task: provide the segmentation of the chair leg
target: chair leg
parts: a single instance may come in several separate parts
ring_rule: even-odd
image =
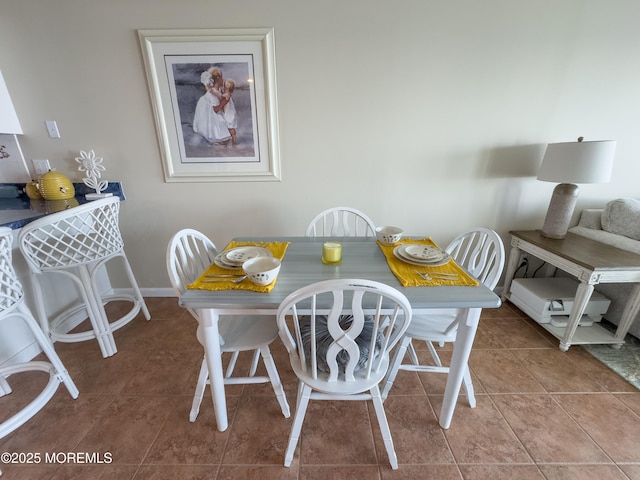
[[[384,409],[382,400],[378,386],[376,385],[370,390],[372,397],[372,402],[375,410],[384,444],[387,452],[392,469],[398,469],[398,462],[393,443],[390,430]]]
[[[15,315],[21,317],[25,322],[31,331],[34,337],[52,365],[56,371],[56,375],[60,382],[64,384],[72,398],[76,399],[79,395],[79,391],[75,384],[71,378],[57,353],[53,347],[49,339],[45,336],[38,323],[35,319],[26,305],[22,302],[16,310]]]
[[[10,386],[3,375],[0,375],[0,397],[12,393],[12,390]]]
[[[113,335],[113,331],[106,313],[101,295],[91,276],[89,269],[86,265],[78,267],[78,272],[84,292],[84,301],[87,312],[103,356],[105,358],[115,355],[117,353],[117,349]]]
[[[123,250],[121,255],[126,273],[128,277],[131,286],[135,292],[135,296],[140,303],[141,309],[146,320],[149,321],[151,317],[143,296],[140,290],[135,277],[132,270],[127,258]]]
[[[438,367],[442,367],[442,364],[440,358],[431,341],[426,341],[427,346],[430,353],[434,361]]]
[[[290,418],[290,408],[275,364],[269,348],[268,346],[261,347],[259,352],[261,355],[270,380],[275,394],[280,405],[283,414],[285,418]]]
[[[415,365],[420,365],[418,357],[412,342],[411,339],[408,344],[408,348],[407,349],[412,362]]]
[[[463,378],[463,382],[467,397],[469,403],[471,408],[476,408],[476,401],[473,384],[472,383],[469,367],[467,365]]]
[[[304,418],[309,402],[312,388],[301,382],[297,403],[297,408],[293,422],[288,444],[285,455],[284,466],[289,467],[291,465],[299,438]]]
[[[254,352],[251,366],[249,374],[250,378],[251,377],[255,376],[257,370],[258,362],[260,357],[260,353],[261,353],[259,349],[256,349]]]
[[[203,358],[199,374],[196,388],[189,417],[190,423],[194,423],[199,413],[200,406],[203,398],[207,382],[208,376],[208,369],[206,361],[206,358]]]
[[[234,351],[232,355],[226,370],[225,373],[225,378],[230,378],[232,375],[239,355],[239,351]]]
[[[382,391],[382,398],[384,401],[387,397],[396,377],[402,361],[406,353],[408,347],[412,338],[404,336],[393,357],[391,365],[389,367],[387,375],[384,380],[384,387]]]

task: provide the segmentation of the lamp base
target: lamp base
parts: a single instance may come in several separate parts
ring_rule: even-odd
[[[562,183],[556,186],[553,192],[541,234],[544,237],[554,239],[562,239],[566,236],[577,199],[578,193],[578,186],[574,184]]]

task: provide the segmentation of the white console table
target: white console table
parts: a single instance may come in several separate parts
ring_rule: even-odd
[[[570,233],[563,240],[544,238],[539,231],[511,231],[511,251],[506,271],[504,287],[502,295],[503,300],[509,299],[513,277],[520,263],[524,251],[577,278],[580,282],[577,289],[572,310],[566,327],[556,327],[549,324],[542,324],[543,327],[560,340],[560,350],[565,351],[573,344],[611,344],[618,347],[624,343],[624,339],[636,315],[640,309],[640,256],[593,240]],[[595,286],[600,283],[635,283],[615,335],[597,324],[577,327],[592,294]]]

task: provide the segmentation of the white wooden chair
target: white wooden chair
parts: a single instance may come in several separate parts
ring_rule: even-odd
[[[308,225],[306,232],[306,237],[344,237],[353,236],[362,237],[375,236],[375,224],[367,215],[356,209],[348,207],[332,207],[317,214]]]
[[[18,238],[19,247],[29,267],[34,289],[36,312],[43,330],[54,340],[64,342],[78,342],[96,339],[100,347],[103,357],[108,357],[117,353],[113,332],[129,323],[142,310],[146,319],[150,320],[150,315],[124,251],[124,244],[118,225],[120,199],[116,196],[98,200],[45,216],[30,223],[22,228]],[[50,321],[40,281],[44,275],[57,275],[59,279],[65,278],[71,280],[78,292],[78,301]],[[119,257],[133,293],[119,293],[103,292],[99,283],[100,276],[106,274],[106,265]],[[106,315],[105,304],[116,301],[128,302],[132,306],[125,314],[112,320]],[[77,318],[81,320],[88,318],[92,329],[81,332],[68,333],[69,327]]]
[[[449,373],[449,367],[443,366],[433,343],[438,343],[441,347],[446,343],[455,341],[460,318],[460,309],[447,309],[424,315],[415,315],[394,356],[383,390],[382,396],[386,399],[399,370],[422,372]],[[455,238],[445,249],[459,265],[463,266],[471,275],[490,289],[494,289],[502,273],[505,261],[505,253],[502,239],[493,231],[480,226],[463,233]],[[424,340],[436,366],[420,365],[412,340]],[[468,401],[472,408],[476,406],[474,391],[468,366],[467,366],[463,380]],[[401,363],[408,349],[412,363],[408,364]]]
[[[79,393],[77,388],[54,349],[50,340],[46,337],[24,301],[23,289],[12,264],[12,230],[3,226],[0,230],[0,322],[10,319],[20,319],[26,324],[49,361],[33,361],[18,363],[0,367],[0,397],[11,393],[12,390],[6,378],[13,374],[31,371],[41,371],[49,374],[49,381],[40,393],[27,405],[0,424],[0,438],[4,437],[25,423],[40,411],[55,394],[60,383],[64,383],[72,398],[77,398]]]
[[[270,382],[285,417],[289,418],[290,410],[269,346],[278,336],[278,328],[274,317],[261,315],[222,315],[219,319],[218,326],[220,334],[220,351],[231,352],[232,356],[225,372],[224,384],[250,384]],[[205,235],[193,229],[183,229],[173,236],[168,246],[166,257],[167,269],[170,280],[179,297],[183,294],[187,285],[195,281],[212,263],[218,252],[213,242]],[[190,414],[190,422],[196,422],[206,385],[209,381],[209,373],[206,360],[207,352],[200,323],[198,322],[197,338],[205,350]],[[254,351],[253,359],[248,376],[232,376],[238,356],[241,351]],[[255,375],[260,356],[262,358],[269,377]],[[200,319],[196,311],[187,309],[196,320]]]
[[[285,466],[291,465],[302,427],[309,400],[372,400],[383,439],[392,468],[397,470],[398,464],[378,385],[386,374],[389,363],[389,352],[402,337],[411,320],[412,310],[409,302],[403,294],[388,285],[372,281],[359,279],[334,279],[315,283],[299,289],[285,298],[278,309],[277,318],[281,338],[288,350],[292,367],[299,380],[297,406],[284,461]],[[364,308],[372,314],[366,315]]]

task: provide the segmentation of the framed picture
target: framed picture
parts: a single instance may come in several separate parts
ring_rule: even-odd
[[[281,180],[277,110],[274,37],[273,29],[265,28],[250,29],[138,30],[159,140],[166,182],[277,181]]]
[[[11,134],[0,134],[0,183],[29,183],[32,179],[19,144],[15,135]]]

